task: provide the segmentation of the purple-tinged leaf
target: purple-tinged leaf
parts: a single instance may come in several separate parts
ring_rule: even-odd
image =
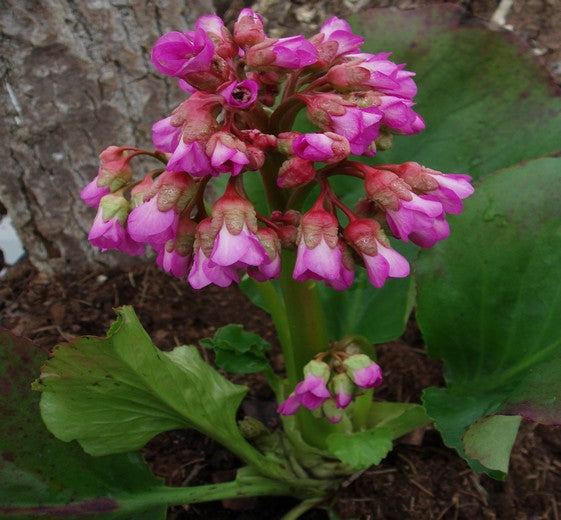
[[[123,455],[94,458],[84,453],[76,443],[64,443],[54,438],[46,429],[40,418],[39,407],[39,394],[31,391],[31,381],[38,375],[41,365],[47,360],[47,354],[29,341],[2,330],[0,334],[0,517],[33,518],[46,516],[50,518],[91,517],[97,518],[153,520],[165,518],[166,506],[135,507],[132,503],[145,494],[161,487],[160,481],[153,476],[139,454],[133,453]]]
[[[462,437],[470,425],[479,419],[495,415],[516,415],[545,424],[561,425],[561,332],[557,318],[561,312],[561,206],[558,201],[561,190],[561,159],[544,158],[522,164],[489,176],[476,186],[476,193],[466,204],[465,213],[451,219],[451,237],[431,250],[423,251],[418,262],[418,318],[430,355],[445,360],[448,389],[429,388],[425,391],[424,401],[428,414],[434,418],[446,444],[474,457],[478,451],[471,440],[469,451],[465,448]],[[484,468],[486,456],[479,460],[467,457],[473,468],[500,478],[509,460],[494,463],[494,468]],[[496,430],[504,427],[503,435],[511,435],[513,424],[498,421],[493,424]]]

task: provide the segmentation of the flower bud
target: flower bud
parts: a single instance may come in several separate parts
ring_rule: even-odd
[[[303,159],[299,157],[293,157],[283,162],[279,171],[277,181],[277,185],[282,188],[291,188],[304,185],[310,182],[315,178],[316,172],[313,161]]]
[[[410,190],[410,186],[389,170],[366,167],[360,166],[365,173],[365,186],[368,197],[379,205],[386,213],[387,222],[394,236],[404,241],[412,240],[415,244],[425,247],[431,247],[439,240],[446,238],[449,234],[449,227],[446,221],[443,206],[436,196],[430,195],[418,196]]]
[[[323,130],[335,133],[346,138],[350,145],[350,149],[353,154],[370,156],[376,154],[372,144],[378,136],[383,113],[374,106],[369,106],[365,108],[360,108],[347,101],[341,96],[336,94],[321,93],[313,95],[300,95],[299,98],[306,103],[308,119]]]
[[[412,200],[412,194],[410,186],[389,170],[370,167],[361,168],[365,175],[365,190],[369,199],[378,204],[385,210],[398,210],[400,203],[400,199],[408,201]]]
[[[352,400],[354,392],[354,385],[353,383],[346,373],[337,373],[332,379],[330,385],[331,394],[335,396],[335,401],[338,408],[346,408]]]
[[[248,129],[246,130],[242,130],[243,140],[264,151],[269,150],[277,146],[277,138],[275,135],[267,134],[263,133],[257,129]]]
[[[285,155],[294,155],[293,145],[297,138],[299,138],[302,134],[296,132],[290,131],[292,132],[283,132],[277,135],[277,148],[279,152]]]
[[[444,208],[445,212],[452,214],[457,214],[461,212],[463,208],[462,200],[468,197],[473,193],[474,189],[470,183],[471,177],[467,175],[459,174],[445,174],[425,167],[415,162],[407,162],[400,165],[384,165],[384,167],[398,175],[404,181],[417,193],[429,194],[437,198]]]
[[[257,171],[261,169],[264,164],[265,160],[265,152],[260,148],[252,145],[248,145],[246,154],[249,161],[246,168],[249,171]]]
[[[305,376],[312,375],[321,378],[326,384],[329,379],[331,371],[330,367],[325,362],[313,359],[304,366],[303,371]]]
[[[234,41],[241,47],[247,47],[255,45],[264,41],[265,40],[265,36],[262,17],[250,9],[244,7],[240,13],[237,20],[234,25]]]
[[[196,29],[200,29],[204,31],[213,43],[217,55],[224,59],[231,59],[237,55],[238,49],[229,30],[225,27],[222,19],[215,14],[201,16],[196,23]]]
[[[326,75],[329,82],[337,91],[344,92],[364,88],[370,77],[370,72],[365,68],[359,66],[360,60],[354,60],[331,67]]]
[[[283,214],[282,212],[276,210],[271,213],[271,219],[277,226],[277,234],[283,247],[289,249],[295,249],[298,236],[298,231],[297,226],[299,226],[301,219],[301,214],[295,210],[289,210]]]
[[[357,354],[347,358],[343,363],[347,370],[347,373],[354,383],[361,388],[368,389],[378,386],[382,383],[382,373],[381,368],[366,355],[362,354]]]
[[[341,407],[339,407],[334,399],[330,398],[325,400],[322,405],[322,411],[327,419],[334,424],[339,423],[342,419],[345,413]]]
[[[132,177],[132,170],[129,165],[129,160],[133,155],[128,152],[129,148],[125,147],[110,146],[100,154],[100,165],[97,176],[87,185],[83,189],[80,194],[81,199],[90,207],[97,207],[102,197],[123,187]]]

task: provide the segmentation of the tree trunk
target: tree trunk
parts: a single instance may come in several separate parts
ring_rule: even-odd
[[[100,253],[85,240],[95,213],[78,199],[80,190],[97,174],[99,152],[112,144],[151,147],[150,133],[151,125],[168,114],[185,96],[174,81],[157,73],[150,62],[151,47],[159,36],[166,31],[191,29],[198,16],[213,11],[212,1],[120,0],[0,0],[0,43],[1,67],[0,112],[3,123],[0,129],[0,162],[3,166],[0,183],[0,200],[6,206],[31,260],[42,269],[80,270],[97,263],[109,265],[131,261],[117,253]]]

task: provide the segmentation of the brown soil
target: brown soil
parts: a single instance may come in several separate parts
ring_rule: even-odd
[[[343,518],[374,519],[498,519],[519,520],[558,519],[561,506],[561,438],[557,429],[524,423],[513,451],[510,472],[506,482],[499,482],[473,473],[454,451],[445,447],[436,431],[429,429],[401,440],[391,454],[379,465],[348,481],[333,503]],[[247,329],[261,334],[274,344],[274,333],[266,313],[250,304],[236,288],[195,291],[151,266],[134,272],[89,273],[83,276],[51,278],[39,273],[26,262],[21,262],[11,269],[0,285],[0,325],[32,339],[41,346],[48,347],[83,334],[103,334],[114,317],[113,307],[131,303],[156,344],[166,349],[211,335],[217,327],[230,322],[243,323]],[[193,485],[231,479],[239,462],[220,446],[192,431],[175,431],[162,434],[147,445],[144,453],[154,472],[171,485]],[[426,358],[418,331],[412,322],[401,340],[379,346],[379,360],[385,371],[385,383],[377,394],[384,399],[418,402],[423,387],[442,384],[440,362]],[[180,520],[201,518],[222,519],[277,519],[296,504],[292,499],[263,499],[224,503],[213,503],[171,508],[169,519]],[[252,389],[243,407],[244,412],[265,419],[271,425],[275,423],[273,397],[261,378],[256,377],[251,380]],[[313,510],[303,517],[310,520],[327,518],[325,511]],[[274,348],[272,363],[279,366],[279,352]],[[247,382],[247,378],[238,377],[238,382]]]

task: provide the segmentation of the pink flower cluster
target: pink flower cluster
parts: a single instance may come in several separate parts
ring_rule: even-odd
[[[382,372],[378,364],[374,363],[366,354],[357,354],[341,357],[342,352],[337,352],[330,364],[318,359],[311,360],[304,368],[304,379],[296,385],[294,392],[278,407],[278,412],[283,415],[293,415],[302,407],[312,410],[317,416],[324,416],[332,423],[340,422],[343,417],[345,408],[350,404],[356,394],[362,390],[377,387],[382,383]]]
[[[143,253],[147,244],[157,252],[157,265],[197,289],[213,284],[224,287],[238,281],[244,272],[260,282],[280,276],[282,249],[296,251],[293,277],[298,281],[319,280],[340,291],[353,284],[356,262],[365,267],[371,284],[380,288],[389,277],[406,277],[409,273],[409,262],[391,247],[386,234],[429,248],[450,233],[445,215],[462,211],[462,201],[473,192],[468,175],[443,174],[414,163],[369,166],[351,159],[350,154],[370,156],[391,146],[392,134],[412,135],[424,129],[423,119],[413,110],[416,87],[412,72],[391,61],[389,53],[361,53],[362,37],[353,34],[347,22],[332,16],[310,40],[303,37],[268,38],[260,15],[243,8],[231,33],[217,15],[202,16],[191,31],[165,33],[155,44],[151,59],[160,73],[176,78],[189,97],[169,115],[153,125],[152,134],[155,151],[111,146],[101,154],[99,174],[80,194],[86,204],[99,209],[88,239],[101,250],[116,249],[135,256]],[[348,175],[363,183],[365,196],[352,210],[340,200],[329,182],[333,175]],[[260,169],[271,212],[268,216],[257,213],[245,190],[244,177],[255,175]],[[145,155],[160,160],[162,167],[147,172],[141,180],[133,180],[132,158]],[[212,179],[227,176],[227,188],[209,210],[209,197],[206,189]],[[301,110],[317,128],[315,132],[301,133],[292,129],[296,116]],[[302,204],[314,183],[321,191],[311,208],[303,211]]]

